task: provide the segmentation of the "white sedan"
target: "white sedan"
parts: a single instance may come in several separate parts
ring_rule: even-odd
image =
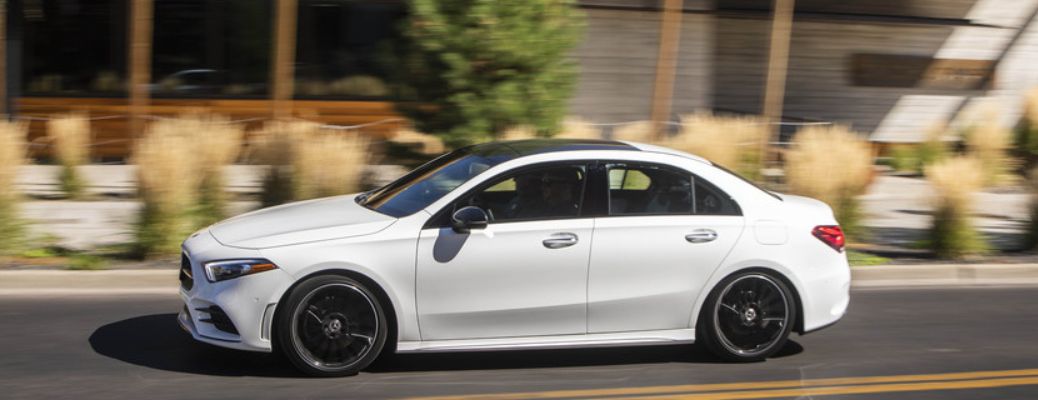
[[[468,146],[438,157],[385,187],[364,193],[299,202],[243,214],[195,233],[184,242],[180,279],[184,306],[178,321],[197,340],[219,346],[262,352],[279,351],[306,373],[322,376],[354,375],[383,353],[670,344],[702,342],[721,358],[734,361],[760,361],[783,347],[791,330],[802,334],[833,324],[844,315],[849,299],[850,273],[844,250],[844,237],[829,206],[816,200],[766,191],[700,157],[645,144],[586,140],[524,140]]]

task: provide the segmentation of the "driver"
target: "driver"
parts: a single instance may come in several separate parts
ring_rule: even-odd
[[[517,219],[524,218],[532,214],[535,210],[537,204],[542,197],[540,182],[542,178],[542,174],[535,172],[515,176],[516,195],[509,203],[506,207],[506,215],[511,219]]]
[[[521,200],[521,208],[517,218],[538,218],[576,215],[579,206],[576,194],[577,185],[580,181],[579,171],[572,169],[558,169],[544,172],[536,182],[538,186],[537,192],[538,197],[527,197]]]

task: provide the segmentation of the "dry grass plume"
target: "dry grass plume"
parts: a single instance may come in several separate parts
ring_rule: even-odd
[[[364,171],[369,160],[370,150],[370,140],[361,133],[354,131],[325,131],[312,138],[296,146],[292,166],[295,183],[294,187],[295,199],[299,200],[351,193],[360,190]]]
[[[860,220],[857,197],[865,192],[870,181],[872,172],[872,154],[869,144],[858,135],[843,126],[808,126],[797,132],[794,138],[793,148],[787,153],[785,176],[789,190],[794,193],[811,197],[824,201],[832,207],[837,218],[845,230],[853,234],[858,229]]]
[[[298,200],[349,193],[360,189],[365,168],[371,157],[371,141],[360,132],[322,129],[319,124],[306,121],[271,121],[266,124],[254,141],[258,161],[270,167],[264,179],[263,204],[267,206]]]
[[[964,137],[969,155],[979,161],[984,180],[984,184],[989,186],[1005,184],[1010,181],[1011,162],[1008,152],[1012,143],[1012,132],[1001,123],[999,109],[993,105],[983,107],[976,113],[974,119],[965,130]]]
[[[758,118],[717,116],[707,113],[698,113],[683,117],[680,134],[662,141],[663,145],[700,156],[737,172],[749,179],[756,179],[760,178],[761,162],[761,144],[768,133],[768,126]]]
[[[18,204],[21,197],[15,188],[15,184],[20,168],[27,163],[27,146],[26,142],[27,130],[27,124],[14,122],[0,121],[0,254],[8,254],[19,249],[25,242],[25,232],[23,223],[19,217]]]
[[[562,122],[560,132],[554,137],[566,139],[602,139],[602,134],[601,130],[597,128],[589,122],[579,117],[571,116],[565,118]]]
[[[655,138],[654,124],[650,121],[637,121],[614,128],[612,139],[624,141],[647,143],[653,142]]]
[[[144,136],[135,144],[131,161],[137,165],[138,189],[142,205],[137,226],[135,252],[141,257],[173,255],[179,253],[179,243],[196,228],[193,212],[197,199],[197,191],[201,179],[197,165],[199,158],[196,152],[197,146],[194,135],[185,134],[181,120],[155,122],[149,126]]]
[[[940,161],[926,168],[925,173],[934,190],[933,204],[935,210],[929,238],[930,247],[938,257],[955,259],[983,253],[988,247],[970,220],[970,214],[973,207],[975,194],[983,187],[985,180],[985,173],[982,169],[982,161],[969,157],[957,157]]]
[[[47,134],[53,146],[54,155],[61,167],[59,179],[61,189],[70,198],[81,198],[85,185],[82,177],[79,173],[78,167],[88,162],[90,149],[90,124],[88,118],[81,112],[53,116],[47,124]]]

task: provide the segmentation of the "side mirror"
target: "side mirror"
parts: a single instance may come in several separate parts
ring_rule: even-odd
[[[489,221],[488,214],[480,208],[475,206],[466,206],[455,211],[451,218],[451,224],[454,231],[458,233],[466,233],[472,230],[486,229]]]

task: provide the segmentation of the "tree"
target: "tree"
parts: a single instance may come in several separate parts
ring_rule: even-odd
[[[572,0],[411,0],[409,15],[403,28],[404,46],[400,54],[398,111],[413,120],[418,130],[439,135],[452,147],[490,139],[508,128],[521,125],[533,127],[540,136],[549,136],[557,130],[575,81],[575,68],[568,54],[579,39],[583,26],[582,14],[575,7]]]

